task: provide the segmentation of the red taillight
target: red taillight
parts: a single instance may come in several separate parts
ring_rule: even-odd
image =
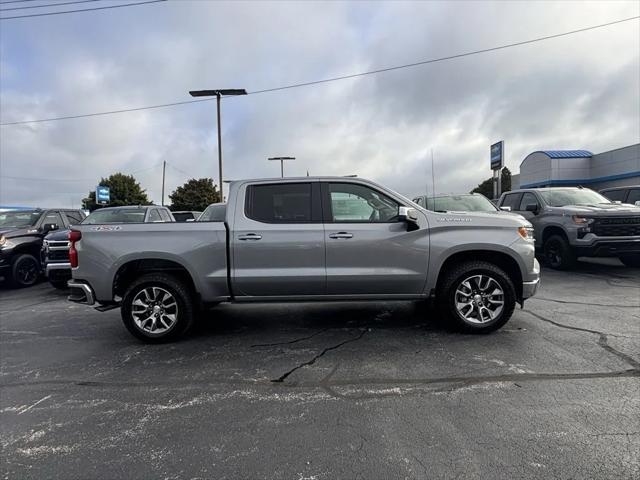
[[[70,264],[72,268],[76,268],[78,265],[78,255],[77,251],[75,247],[75,243],[80,240],[81,240],[82,236],[81,231],[71,230],[68,235],[68,239],[70,243],[69,256]]]

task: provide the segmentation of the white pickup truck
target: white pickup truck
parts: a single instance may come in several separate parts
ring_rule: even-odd
[[[176,339],[190,328],[199,308],[225,302],[373,300],[417,300],[435,297],[441,311],[456,327],[470,332],[485,333],[499,328],[511,318],[515,305],[535,294],[539,281],[539,265],[535,259],[532,226],[520,218],[480,213],[438,213],[426,210],[393,191],[364,179],[337,177],[304,177],[300,178],[237,181],[231,184],[224,222],[80,225],[70,231],[72,273],[70,301],[98,305],[101,310],[120,307],[125,327],[138,338],[151,343]]]

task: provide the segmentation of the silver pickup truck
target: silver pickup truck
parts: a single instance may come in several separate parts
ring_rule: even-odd
[[[539,265],[535,259],[532,225],[520,218],[481,213],[444,214],[428,211],[395,192],[364,179],[339,177],[307,177],[299,178],[237,181],[231,184],[224,222],[207,222],[105,225],[79,225],[70,232],[72,275],[70,300],[105,310],[120,306],[124,326],[142,341],[158,342],[176,339],[190,328],[199,309],[223,302],[374,300],[407,300],[435,298],[440,310],[458,329],[482,334],[502,327],[511,317],[516,304],[535,294],[539,281]]]

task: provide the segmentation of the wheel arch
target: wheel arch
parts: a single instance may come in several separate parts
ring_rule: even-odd
[[[184,282],[195,297],[199,299],[198,289],[195,281],[195,277],[183,263],[174,259],[170,259],[157,257],[130,259],[119,266],[113,276],[112,287],[112,293],[114,297],[117,296],[122,297],[130,284],[137,278],[148,273],[168,273]]]
[[[569,241],[568,236],[564,229],[560,226],[556,225],[549,225],[544,228],[542,232],[541,241],[541,246],[543,247],[548,238],[554,235],[559,235],[563,237],[568,243]]]
[[[495,265],[505,271],[513,283],[518,301],[522,301],[522,284],[523,280],[521,268],[517,260],[511,255],[502,251],[483,249],[475,249],[471,250],[460,251],[450,254],[442,263],[438,272],[435,292],[437,291],[447,272],[456,265],[469,261],[484,261]]]

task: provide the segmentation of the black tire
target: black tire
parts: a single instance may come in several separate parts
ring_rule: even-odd
[[[121,314],[123,322],[128,331],[137,338],[147,343],[162,343],[176,340],[187,332],[193,325],[195,318],[192,293],[183,281],[171,275],[162,273],[150,273],[142,276],[135,280],[129,287],[123,297],[121,307]],[[139,294],[144,295],[144,290],[154,288],[167,292],[174,298],[176,305],[175,310],[171,310],[170,314],[175,316],[175,322],[165,331],[155,333],[140,327],[136,322],[135,316],[138,315],[138,321],[143,314],[134,311],[133,301]],[[144,324],[151,329],[156,326],[156,320],[151,319],[152,325]],[[136,309],[143,308],[136,304]],[[159,306],[160,302],[150,302],[155,303]]]
[[[512,281],[503,270],[490,262],[482,261],[469,261],[454,266],[447,271],[443,273],[443,278],[439,281],[436,298],[438,309],[455,329],[470,333],[483,334],[492,332],[502,327],[511,317],[515,308],[516,300],[516,292]],[[503,300],[502,308],[495,317],[480,323],[471,318],[466,318],[458,311],[456,299],[458,288],[462,286],[468,278],[482,275],[497,283],[502,291],[502,295],[497,296],[497,301]],[[488,300],[481,289],[478,294],[488,307],[495,307],[495,305],[489,305]],[[475,302],[468,312],[478,312]],[[473,290],[469,294],[469,298],[473,298]],[[496,286],[491,281],[490,285]]]
[[[14,260],[12,264],[10,283],[14,288],[22,288],[34,285],[39,279],[41,270],[39,261],[35,256],[28,254],[19,254]]]
[[[544,264],[554,269],[561,270],[566,270],[574,267],[576,263],[576,255],[567,241],[562,235],[552,235],[545,240],[543,247],[543,260]]]
[[[640,268],[640,254],[631,254],[627,255],[624,255],[618,258],[620,259],[620,260],[625,266],[630,267],[635,267]]]
[[[68,284],[67,286],[68,279],[57,279],[53,280],[49,279],[50,284],[55,288],[60,290],[64,290],[68,289]]]

